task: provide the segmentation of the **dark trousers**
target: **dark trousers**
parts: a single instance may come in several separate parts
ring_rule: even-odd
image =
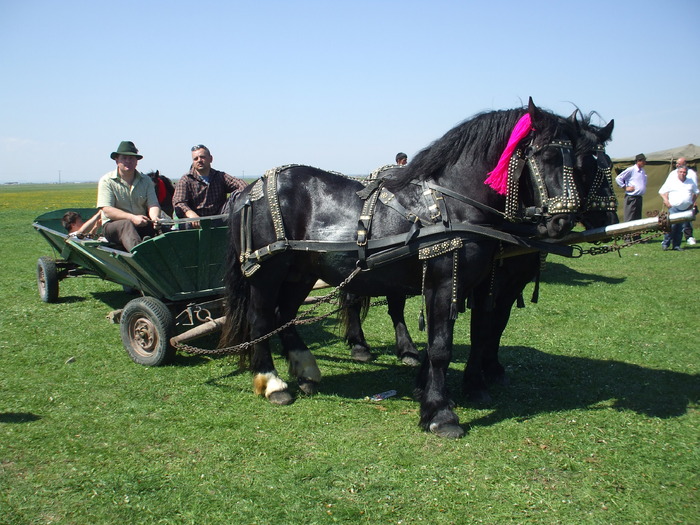
[[[692,223],[689,221],[683,223],[683,232],[686,236],[686,240],[689,238],[693,237],[693,230]]]
[[[624,222],[641,219],[642,217],[642,195],[637,196],[625,195],[624,218]]]
[[[155,230],[150,222],[143,226],[136,227],[131,221],[125,219],[123,220],[109,221],[103,227],[103,232],[106,239],[113,244],[121,244],[126,251],[130,251],[135,246],[140,243],[143,236],[155,236]]]

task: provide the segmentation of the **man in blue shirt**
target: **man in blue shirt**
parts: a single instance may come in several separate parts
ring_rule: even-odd
[[[647,175],[643,168],[646,163],[646,158],[644,154],[638,154],[635,158],[635,164],[627,168],[616,177],[616,182],[620,187],[625,189],[624,222],[626,222],[642,218],[642,196],[646,193]]]

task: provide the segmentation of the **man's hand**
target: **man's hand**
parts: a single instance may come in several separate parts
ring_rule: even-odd
[[[138,227],[147,224],[150,219],[144,215],[131,215],[130,220],[134,225]]]

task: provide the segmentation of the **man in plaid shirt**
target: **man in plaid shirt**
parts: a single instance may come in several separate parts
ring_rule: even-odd
[[[211,168],[213,157],[209,149],[202,144],[192,147],[192,165],[189,172],[180,178],[175,187],[173,202],[175,212],[179,218],[196,218],[221,214],[226,203],[228,194],[241,191],[247,185],[244,181],[225,173]],[[199,227],[199,221],[191,223],[195,227]]]

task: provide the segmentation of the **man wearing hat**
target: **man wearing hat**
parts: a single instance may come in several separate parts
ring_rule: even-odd
[[[98,184],[97,207],[102,210],[103,232],[108,241],[115,244],[120,244],[128,251],[141,242],[143,237],[156,235],[153,225],[159,221],[160,209],[154,187],[150,178],[136,171],[137,161],[143,158],[132,141],[122,141],[116,151],[112,152],[110,157],[116,162],[116,169],[102,176]]]
[[[624,222],[641,219],[642,215],[642,198],[646,191],[647,175],[643,168],[646,163],[646,158],[644,154],[638,154],[635,158],[635,164],[622,171],[616,178],[616,183],[625,190]]]

